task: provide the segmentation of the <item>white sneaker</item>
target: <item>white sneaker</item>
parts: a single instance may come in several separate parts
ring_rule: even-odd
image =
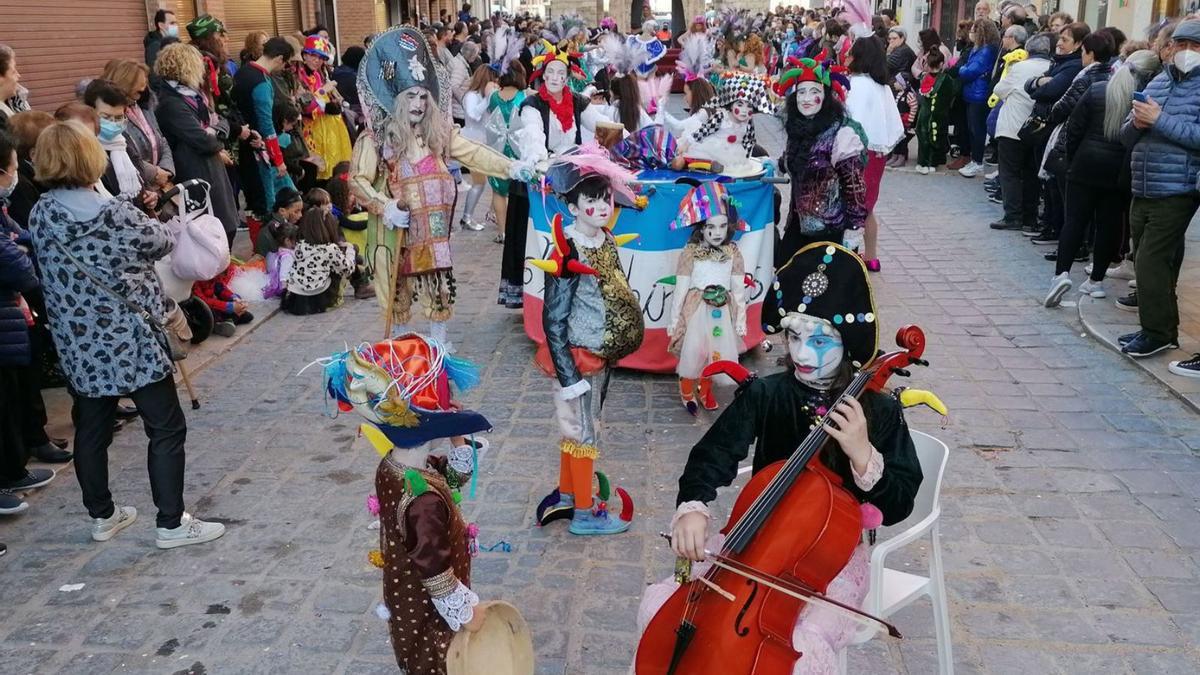
[[[923,175],[927,174],[927,169],[926,167],[922,165],[918,165],[916,168],[916,172],[919,174]]]
[[[1135,273],[1134,264],[1129,260],[1123,260],[1117,267],[1111,267],[1107,270],[1106,277],[1131,281],[1135,279]]]
[[[985,174],[984,178],[988,180],[995,180],[998,176],[998,169]]]
[[[926,169],[926,174],[928,175],[932,175],[937,173],[939,169],[935,166],[927,166]]]
[[[137,512],[135,508],[130,506],[118,506],[111,517],[93,519],[92,537],[94,541],[103,542],[112,539],[116,534],[130,525],[136,520]]]
[[[1048,309],[1059,305],[1063,296],[1072,288],[1072,282],[1068,273],[1064,272],[1052,278],[1051,287],[1044,301],[1044,306]]]
[[[1090,296],[1093,298],[1102,299],[1106,297],[1106,293],[1101,282],[1094,282],[1089,278],[1079,286],[1079,292]]]
[[[223,536],[226,527],[220,523],[202,521],[185,512],[182,517],[180,526],[174,529],[156,528],[156,546],[161,549],[169,549],[183,546],[208,542]]]
[[[959,170],[960,175],[967,178],[973,178],[978,176],[985,171],[985,167],[982,165],[972,161]]]
[[[1137,289],[1137,283],[1136,279],[1131,279],[1128,283],[1128,287],[1130,291],[1136,291]]]

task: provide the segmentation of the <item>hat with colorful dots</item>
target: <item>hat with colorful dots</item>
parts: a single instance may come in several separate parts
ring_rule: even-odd
[[[768,292],[773,295],[774,302],[769,303],[776,316],[764,316],[764,323],[773,328],[770,332],[788,329],[807,316],[828,321],[841,335],[847,356],[856,368],[864,368],[873,361],[878,350],[878,319],[867,269],[859,256],[843,246],[829,242],[817,242],[801,248],[776,274],[776,280]]]

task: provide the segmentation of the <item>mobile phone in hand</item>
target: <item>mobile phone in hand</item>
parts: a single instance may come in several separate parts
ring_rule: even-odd
[[[1133,92],[1133,101],[1138,102],[1144,103],[1148,102],[1148,97],[1145,93],[1140,91]]]

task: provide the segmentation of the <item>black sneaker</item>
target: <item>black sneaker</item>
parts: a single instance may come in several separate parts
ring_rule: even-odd
[[[1087,263],[1090,259],[1090,252],[1085,248],[1081,248],[1074,260],[1076,262]]]
[[[1058,241],[1058,236],[1052,233],[1045,232],[1043,231],[1030,240],[1033,245],[1057,245]]]
[[[55,471],[48,469],[28,469],[25,476],[19,480],[6,483],[0,484],[0,488],[15,491],[27,490],[42,487],[50,483],[55,478]]]
[[[1143,332],[1124,346],[1121,351],[1126,354],[1134,358],[1141,358],[1148,357],[1166,350],[1180,348],[1177,342],[1155,338]]]
[[[118,404],[117,409],[115,414],[118,419],[132,419],[139,416],[138,409],[134,406],[127,406],[123,404]]]
[[[11,515],[23,512],[28,509],[28,503],[10,490],[4,489],[0,489],[0,515]]]
[[[1168,369],[1171,373],[1185,377],[1200,378],[1200,353],[1196,353],[1187,359],[1178,361],[1169,362]]]
[[[1053,250],[1048,252],[1043,256],[1045,260],[1053,262],[1057,261],[1057,251]]]
[[[1038,236],[1041,232],[1041,229],[1036,225],[1027,225],[1022,228],[1021,233],[1023,236],[1031,238]]]
[[[1001,195],[997,193],[988,195],[987,201],[992,203],[999,204],[1003,204],[1003,200]]]
[[[988,226],[994,230],[1020,230],[1022,226],[1018,223],[1007,221],[1002,219],[992,223]]]
[[[1132,312],[1138,312],[1138,307],[1137,292],[1135,291],[1127,295],[1119,298],[1115,301],[1116,308]]]
[[[1141,335],[1142,331],[1138,330],[1130,333],[1118,336],[1117,341],[1119,346],[1123,347],[1131,341]]]
[[[7,548],[6,544],[2,543],[0,543],[0,556],[2,556],[7,553]]]

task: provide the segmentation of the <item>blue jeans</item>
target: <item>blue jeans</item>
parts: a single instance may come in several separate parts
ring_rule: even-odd
[[[967,102],[967,122],[971,161],[982,165],[987,135],[987,120],[990,109],[985,102]]]

